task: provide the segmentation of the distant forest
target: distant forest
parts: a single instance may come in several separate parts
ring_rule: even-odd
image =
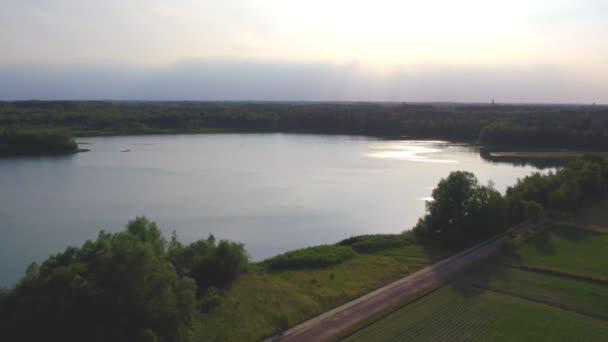
[[[0,128],[21,131],[54,130],[74,136],[173,133],[192,133],[234,131],[241,132],[297,132],[339,134],[357,134],[379,136],[447,139],[481,143],[492,146],[569,148],[584,149],[603,149],[608,147],[608,106],[578,105],[436,104],[305,102],[148,102],[126,101],[18,101],[14,102],[0,102]]]

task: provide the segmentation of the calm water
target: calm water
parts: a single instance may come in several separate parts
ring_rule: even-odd
[[[258,260],[294,248],[333,242],[356,234],[398,232],[411,228],[424,211],[424,202],[438,181],[454,170],[470,170],[484,183],[492,179],[501,192],[519,177],[532,173],[534,168],[489,163],[481,159],[476,148],[436,141],[390,141],[359,137],[285,134],[216,134],[210,135],[135,136],[79,139],[92,151],[68,157],[17,158],[0,160],[0,285],[11,285],[22,275],[26,265],[32,261],[39,261],[71,244],[79,245],[87,239],[94,239],[100,229],[115,231],[122,229],[128,220],[142,214],[156,221],[168,236],[175,229],[180,239],[187,242],[206,237],[211,233],[220,238],[244,242],[253,259]]]

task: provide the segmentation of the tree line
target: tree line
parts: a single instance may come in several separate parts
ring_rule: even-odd
[[[234,102],[134,102],[90,101],[19,101],[15,102],[0,102],[0,127],[61,128],[74,135],[134,134],[203,132],[211,130],[333,133],[396,136],[408,136],[416,138],[435,138],[472,141],[479,141],[483,144],[536,147],[608,148],[608,107],[598,106],[426,104],[386,103]]]
[[[459,249],[476,243],[504,231],[511,226],[529,220],[536,221],[546,215],[561,216],[590,204],[605,196],[608,189],[608,159],[605,154],[587,154],[579,158],[573,160],[565,167],[547,174],[536,173],[518,180],[515,185],[508,187],[504,196],[495,190],[492,185],[481,185],[472,173],[464,171],[453,172],[446,178],[441,180],[432,193],[432,200],[426,203],[426,213],[412,230],[418,238],[450,248]]]

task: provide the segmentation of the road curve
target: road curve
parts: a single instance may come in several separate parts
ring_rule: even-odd
[[[287,330],[281,335],[277,335],[267,339],[263,342],[276,341],[293,341],[297,342],[324,341],[347,331],[356,325],[398,304],[407,298],[421,291],[434,288],[469,264],[483,259],[498,252],[507,238],[502,234],[411,274],[392,283],[299,324]],[[521,233],[525,228],[519,227],[518,229]]]

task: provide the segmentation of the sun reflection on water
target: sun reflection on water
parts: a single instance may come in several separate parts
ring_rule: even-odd
[[[431,158],[427,155],[443,151],[440,149],[417,145],[422,142],[412,141],[404,141],[402,142],[382,143],[372,146],[371,145],[372,152],[366,154],[367,156],[375,158],[391,159],[413,161],[419,162],[442,163],[458,163],[458,160]],[[427,140],[425,144],[429,143]],[[438,141],[437,144],[442,143]]]

